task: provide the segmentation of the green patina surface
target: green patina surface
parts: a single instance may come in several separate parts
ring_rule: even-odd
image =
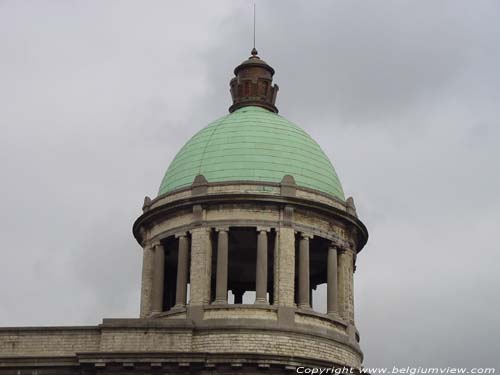
[[[340,181],[330,161],[317,143],[302,129],[279,115],[262,108],[249,106],[242,108],[213,122],[194,135],[180,150],[170,165],[161,183],[159,194],[163,194],[177,189],[191,185],[196,175],[202,175],[210,182],[247,181],[280,182],[284,175],[293,175],[298,186],[310,188],[329,194],[344,200],[344,195]]]

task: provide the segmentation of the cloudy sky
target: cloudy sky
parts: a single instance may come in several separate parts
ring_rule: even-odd
[[[317,140],[334,163],[347,195],[354,196],[360,216],[370,231],[369,243],[359,256],[356,277],[356,316],[367,366],[495,366],[500,362],[500,248],[497,236],[500,231],[500,167],[500,3],[496,1],[287,1],[257,1],[257,46],[261,56],[276,69],[275,82],[281,86],[277,102],[281,114],[299,124]],[[127,1],[0,1],[0,195],[0,234],[3,258],[0,264],[0,326],[98,324],[103,317],[134,317],[138,315],[141,262],[141,250],[131,235],[132,222],[140,213],[144,195],[156,196],[161,178],[174,154],[192,134],[211,121],[225,114],[230,103],[228,84],[234,66],[247,57],[252,46],[252,2],[242,0],[205,2]]]

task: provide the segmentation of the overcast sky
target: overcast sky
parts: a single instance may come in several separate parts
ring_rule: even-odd
[[[370,231],[370,240],[359,256],[355,282],[355,310],[366,366],[494,366],[500,363],[500,245],[500,197],[500,3],[496,1],[345,1],[257,1],[257,47],[261,56],[276,69],[275,81],[280,87],[277,104],[281,114],[310,132],[333,161],[347,196],[353,195],[360,215]],[[144,195],[156,196],[163,174],[177,151],[197,130],[226,113],[230,103],[228,84],[234,67],[248,56],[252,45],[252,1],[202,1],[198,2],[136,1],[0,1],[0,213],[0,234],[3,256],[0,266],[0,326],[100,324],[102,317],[138,317],[142,253],[131,232],[132,223],[141,212]]]

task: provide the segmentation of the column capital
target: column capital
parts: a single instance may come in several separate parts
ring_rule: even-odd
[[[218,232],[227,232],[229,231],[229,227],[215,227],[215,231]]]
[[[198,226],[194,228],[192,228],[186,231],[186,233],[188,233],[192,235],[195,231],[199,233],[200,232],[210,232],[212,231],[212,227],[208,226]]]
[[[163,246],[159,240],[155,240],[157,241],[153,241],[151,244],[151,246],[153,249],[157,249],[156,248],[161,246],[162,248]]]
[[[174,236],[176,237],[174,238],[187,237],[188,233],[189,232],[178,232],[180,233],[176,233]]]
[[[338,251],[343,252],[354,251],[352,244],[348,241],[342,240],[343,241],[339,241],[337,245]]]
[[[143,241],[142,247],[144,250],[148,248],[148,249],[152,249],[153,247],[153,243],[152,245],[151,241],[145,241],[144,243]]]
[[[266,233],[270,232],[272,228],[270,227],[261,226],[257,226],[256,228],[257,232],[266,232]]]
[[[338,245],[334,243],[330,243],[328,246],[328,249],[332,249],[338,252],[339,251],[339,247]]]
[[[310,233],[301,232],[301,239],[308,240],[313,239],[314,235]]]

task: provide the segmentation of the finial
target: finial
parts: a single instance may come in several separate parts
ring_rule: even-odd
[[[236,67],[234,71],[235,77],[230,80],[230,90],[233,102],[228,112],[232,112],[239,108],[247,106],[257,106],[265,108],[277,114],[278,110],[275,105],[276,96],[279,89],[277,85],[273,85],[272,79],[274,74],[274,69],[270,66],[257,55],[257,51],[254,47],[251,52],[251,56]]]
[[[230,80],[230,90],[233,101],[233,103],[229,109],[230,113],[242,107],[249,106],[258,106],[278,114],[278,110],[275,105],[276,96],[279,89],[278,85],[273,85],[272,79],[274,74],[274,69],[259,57],[256,47],[256,5],[254,2],[253,35],[253,47],[251,51],[251,56],[240,64],[234,70],[235,77]]]

